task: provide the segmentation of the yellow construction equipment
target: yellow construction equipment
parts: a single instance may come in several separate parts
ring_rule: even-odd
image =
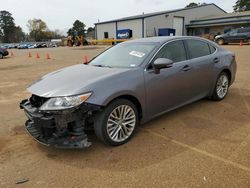
[[[75,46],[86,45],[86,41],[85,41],[83,36],[82,35],[80,36],[74,36],[70,35],[72,36],[68,36],[67,43],[68,46]]]

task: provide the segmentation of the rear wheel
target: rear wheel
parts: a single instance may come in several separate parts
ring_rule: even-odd
[[[219,45],[224,45],[225,42],[224,39],[218,39],[217,42]]]
[[[247,42],[250,46],[250,37],[247,41]]]
[[[121,145],[129,141],[133,134],[137,126],[139,121],[138,116],[138,112],[136,107],[133,103],[128,100],[124,99],[118,99],[110,103],[100,114],[99,113],[95,119],[94,128],[96,134],[99,139],[106,144],[110,145],[115,146]]]
[[[229,86],[229,77],[227,73],[223,72],[218,76],[216,84],[212,97],[212,99],[218,101],[223,100],[226,96],[228,92]]]
[[[3,59],[3,55],[4,54],[0,53],[0,59]]]

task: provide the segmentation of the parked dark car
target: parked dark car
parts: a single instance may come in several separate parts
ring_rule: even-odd
[[[32,94],[31,98],[23,100],[20,104],[28,118],[25,126],[27,130],[37,141],[46,145],[50,145],[61,148],[84,148],[90,146],[85,129],[93,128],[98,138],[104,143],[115,146],[126,143],[134,133],[137,126],[165,113],[203,98],[208,98],[219,101],[226,97],[229,87],[235,81],[236,66],[235,55],[231,52],[222,48],[215,43],[198,37],[156,37],[134,40],[118,44],[104,52],[95,58],[87,65],[79,64],[50,73],[33,83],[28,89]]]
[[[224,34],[216,36],[215,39],[216,42],[221,45],[231,43],[240,43],[241,41],[250,44],[250,28],[238,28],[240,29],[235,29],[228,32]]]
[[[3,59],[3,57],[8,55],[10,53],[6,50],[8,49],[2,48],[0,48],[0,59]]]

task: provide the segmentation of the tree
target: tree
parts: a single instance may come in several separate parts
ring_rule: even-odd
[[[95,28],[91,27],[90,26],[87,30],[87,32],[86,36],[89,37],[94,38],[95,36]]]
[[[2,41],[7,43],[12,41],[11,40],[12,36],[15,29],[14,17],[13,19],[12,14],[7,11],[3,10],[4,11],[0,11],[0,27],[2,35]]]
[[[18,42],[26,40],[25,39],[25,33],[23,32],[21,27],[20,26],[16,26],[14,31],[13,42]]]
[[[14,20],[11,13],[7,11],[3,10],[4,11],[0,11],[0,37],[1,41],[6,43],[19,42],[24,39],[24,35],[25,35],[21,28],[21,27],[15,25]]]
[[[248,0],[237,0],[236,4],[234,5],[236,6],[233,6],[235,12],[248,11],[250,10],[250,1]]]
[[[68,30],[67,34],[70,35],[77,36],[81,35],[85,36],[85,31],[86,31],[85,29],[86,25],[82,22],[78,20],[77,20],[73,23],[73,27]]]
[[[87,33],[94,32],[95,30],[95,28],[91,27],[90,26],[87,30]]]
[[[185,7],[187,8],[198,7],[199,6],[207,4],[205,3],[198,3],[192,2]]]
[[[39,19],[31,19],[33,20],[29,20],[27,26],[29,28],[30,34],[29,32],[30,37],[34,39],[36,41],[42,41],[46,39],[48,38],[46,37],[48,37],[46,33],[48,30],[48,28],[46,24],[43,20]]]
[[[198,3],[192,2],[185,7],[187,8],[196,7],[200,5],[196,4]]]

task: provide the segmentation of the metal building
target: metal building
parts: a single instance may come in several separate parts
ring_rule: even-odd
[[[109,21],[96,23],[95,26],[95,31],[96,39],[103,39],[110,38],[117,39],[134,38],[132,39],[147,37],[166,35],[187,35],[187,31],[186,26],[190,24],[192,20],[195,20],[203,17],[215,15],[221,15],[227,13],[222,9],[213,3],[211,4],[207,4],[196,7],[179,9],[174,10],[170,11],[165,11],[159,12],[128,17]]]
[[[225,14],[221,15],[217,15],[209,16],[197,19],[191,21],[189,25],[186,26],[189,35],[193,35],[200,36],[208,38],[213,39],[214,36],[225,33],[235,28],[248,27],[250,27],[250,11],[245,11],[243,12],[238,12]]]

